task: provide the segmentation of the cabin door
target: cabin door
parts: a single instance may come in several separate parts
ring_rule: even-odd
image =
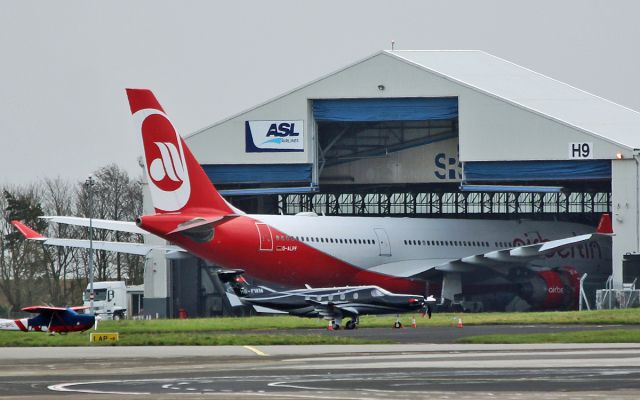
[[[383,228],[374,228],[374,231],[377,237],[379,245],[380,256],[391,256],[391,251],[390,244],[388,236],[386,232]]]
[[[273,243],[272,234],[269,225],[262,223],[256,223],[256,227],[258,231],[260,240],[259,249],[261,251],[273,251]]]

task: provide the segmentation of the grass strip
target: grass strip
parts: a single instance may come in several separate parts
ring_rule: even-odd
[[[46,347],[101,346],[171,346],[188,345],[193,346],[204,345],[208,346],[229,345],[239,346],[248,345],[299,345],[322,344],[379,344],[392,343],[388,341],[343,337],[336,337],[317,334],[307,335],[273,334],[230,334],[184,333],[155,333],[133,334],[121,334],[118,342],[89,343],[89,333],[72,333],[65,335],[50,335],[35,333],[11,332],[0,332],[0,347]]]

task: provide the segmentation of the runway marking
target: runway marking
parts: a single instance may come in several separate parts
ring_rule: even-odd
[[[256,348],[251,346],[245,345],[246,346],[242,346],[245,348],[260,356],[268,356],[268,354],[261,351]]]
[[[109,391],[105,391],[85,389],[80,389],[70,388],[71,386],[92,384],[96,384],[111,383],[115,381],[94,381],[92,382],[87,382],[65,383],[61,384],[51,385],[47,387],[49,390],[63,392],[75,392],[97,394],[105,394],[128,395],[150,395],[150,392],[127,392]]]

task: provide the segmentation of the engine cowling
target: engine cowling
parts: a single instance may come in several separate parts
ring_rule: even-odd
[[[580,278],[575,268],[568,266],[537,272],[520,285],[520,295],[535,309],[541,309],[568,310],[576,308],[579,300],[579,282]]]

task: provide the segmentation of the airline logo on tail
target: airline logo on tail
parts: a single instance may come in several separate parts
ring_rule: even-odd
[[[139,122],[142,134],[147,170],[150,181],[150,186],[156,207],[165,211],[177,211],[184,207],[188,201],[191,193],[191,187],[181,139],[165,114],[159,110],[147,108],[136,112],[133,117]]]

